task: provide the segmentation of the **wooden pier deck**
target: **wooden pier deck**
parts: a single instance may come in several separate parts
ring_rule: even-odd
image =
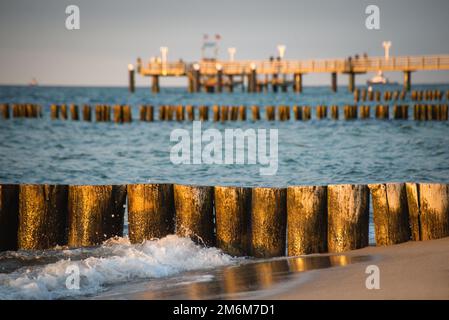
[[[404,72],[404,89],[410,90],[412,72],[421,71],[428,71],[449,70],[449,55],[424,55],[420,56],[393,56],[387,59],[383,57],[363,57],[348,59],[296,60],[272,60],[218,61],[206,60],[192,63],[180,61],[163,63],[159,62],[144,63],[138,58],[136,71],[142,76],[153,78],[152,92],[159,92],[159,77],[187,77],[189,82],[189,92],[198,92],[203,88],[209,92],[221,92],[223,87],[227,87],[232,92],[233,85],[238,84],[243,86],[246,81],[248,92],[258,92],[264,87],[268,90],[268,85],[272,85],[273,91],[277,91],[278,86],[285,91],[289,85],[297,92],[302,92],[302,76],[311,73],[330,73],[332,89],[336,92],[337,86],[337,74],[349,74],[349,90],[353,91],[355,87],[355,75],[370,72]],[[293,80],[286,80],[289,75],[293,76]]]

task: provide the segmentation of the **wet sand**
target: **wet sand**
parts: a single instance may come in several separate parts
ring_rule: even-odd
[[[367,255],[374,258],[372,261],[349,265],[343,268],[336,268],[309,272],[308,280],[293,286],[279,293],[268,295],[264,298],[281,299],[449,299],[449,237],[437,240],[418,242],[409,242],[397,245],[385,247],[369,247],[347,253],[348,257],[359,255]],[[368,276],[365,272],[365,267],[373,263],[380,268],[380,290],[368,290],[365,286],[365,281]]]
[[[139,283],[134,283],[114,288],[94,298],[99,299],[449,299],[449,238],[423,242],[410,242],[387,247],[369,247],[338,255],[315,255],[299,257],[264,260],[246,260],[236,265],[210,270],[196,271],[168,278]],[[380,269],[380,290],[368,290],[364,284],[368,276],[365,272],[367,265],[377,265]]]

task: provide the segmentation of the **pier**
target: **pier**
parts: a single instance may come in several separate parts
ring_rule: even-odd
[[[134,92],[134,75],[135,69],[140,76],[151,78],[151,92],[156,93],[160,92],[159,77],[186,77],[188,92],[203,92],[218,93],[226,91],[231,92],[238,88],[247,92],[265,92],[269,90],[287,92],[289,88],[298,93],[302,92],[303,86],[303,76],[313,73],[329,73],[331,88],[336,93],[338,76],[344,74],[348,75],[348,90],[352,93],[355,89],[355,75],[371,72],[403,72],[403,90],[410,91],[412,82],[412,73],[419,71],[430,71],[449,70],[449,55],[424,55],[420,56],[363,57],[342,59],[305,60],[286,60],[280,59],[244,61],[226,61],[211,59],[190,63],[181,61],[175,62],[152,62],[144,63],[141,59],[137,59],[136,69],[133,65],[129,65],[129,91]]]

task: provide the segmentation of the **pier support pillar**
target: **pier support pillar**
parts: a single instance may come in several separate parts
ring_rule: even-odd
[[[333,92],[337,92],[337,74],[338,73],[334,72],[332,73],[331,74],[331,87]]]
[[[353,92],[355,88],[355,73],[353,72],[349,72],[351,73],[348,73],[349,78],[348,87],[349,92]]]
[[[217,72],[216,87],[217,92],[220,93],[223,91],[223,71],[220,67],[220,69],[217,68]]]
[[[272,91],[276,93],[277,91],[278,93],[278,74],[273,74],[272,79]]]
[[[134,93],[135,91],[135,71],[133,65],[130,64],[128,67],[129,81],[129,92]]]
[[[406,91],[410,91],[411,87],[411,71],[404,71],[404,90]]]
[[[159,76],[155,75],[153,75],[152,78],[152,85],[151,89],[152,93],[159,93],[160,91],[159,80]]]
[[[248,77],[248,92],[257,92],[257,75],[255,67],[253,70],[252,68]]]
[[[200,76],[201,77],[200,71],[198,68],[197,70],[193,70],[193,92],[200,92],[201,90]]]
[[[233,92],[234,84],[233,79],[233,75],[231,75],[227,76],[229,77],[229,92],[231,93]]]
[[[294,76],[294,91],[298,93],[301,93],[302,91],[302,74],[300,73],[295,73]]]

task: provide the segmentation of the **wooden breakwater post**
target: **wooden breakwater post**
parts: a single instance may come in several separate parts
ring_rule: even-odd
[[[368,245],[369,207],[369,191],[367,185],[355,185],[345,184],[341,185],[328,185],[328,252],[341,252],[361,248]]]
[[[209,106],[206,106],[204,105],[199,107],[199,120],[202,121],[208,121],[209,119]]]
[[[193,105],[186,105],[185,110],[186,108],[187,120],[192,121],[193,121],[195,120],[195,116],[194,109]]]
[[[123,105],[122,108],[123,119],[123,123],[131,123],[132,121],[132,110],[130,105]]]
[[[257,187],[252,189],[251,230],[251,247],[252,255],[256,257],[276,257],[285,255],[286,239],[286,220],[287,216],[286,209],[286,188],[267,188]]]
[[[174,195],[176,218],[176,234],[182,236],[187,236],[196,242],[211,246],[215,245],[214,220],[213,210],[214,188],[209,186],[200,186],[174,185]]]
[[[281,121],[286,121],[290,119],[290,107],[288,106],[282,105],[278,107],[278,119]]]
[[[118,185],[78,185],[76,186],[69,186],[68,199],[68,245],[71,247],[90,246],[97,245],[110,238],[116,236],[123,236],[124,214],[124,208],[126,200],[126,186]]]
[[[230,112],[229,113],[230,109],[229,106],[223,105],[220,108],[220,120],[221,122],[225,122],[229,120]]]
[[[377,105],[375,109],[375,115],[376,119],[380,119],[387,120],[389,119],[389,106],[387,105]]]
[[[67,120],[68,118],[67,106],[66,104],[62,104],[61,106],[60,104],[60,116],[62,120]]]
[[[231,106],[230,109],[230,120],[233,121],[237,121],[239,117],[239,106]]]
[[[368,105],[363,105],[359,107],[359,111],[360,119],[366,119],[370,118],[370,106]]]
[[[141,105],[139,108],[139,117],[140,121],[146,121],[146,117],[147,109],[146,105]]]
[[[18,236],[18,249],[46,249],[51,248],[57,245],[63,245],[67,244],[67,221],[68,215],[67,210],[68,190],[68,186],[64,185],[43,185],[21,184],[19,194],[19,213]]]
[[[185,119],[184,107],[183,105],[180,105],[176,106],[176,111],[175,113],[177,122],[178,121],[184,121]]]
[[[0,184],[0,251],[13,250],[17,250],[17,236],[18,228],[19,206],[19,185],[7,184]]]
[[[212,109],[213,111],[213,121],[216,122],[220,121],[220,107],[217,105],[213,105]]]
[[[247,117],[247,115],[246,106],[242,105],[239,106],[239,111],[238,120],[242,121],[246,121]]]
[[[319,253],[327,252],[327,186],[292,186],[287,188],[287,250],[288,256],[295,256],[304,254]]]
[[[300,120],[302,120],[302,108],[300,106],[296,105],[294,105],[293,108],[293,119],[297,121]]]
[[[408,105],[394,105],[393,108],[393,118],[396,119],[408,119]]]
[[[153,122],[154,120],[154,109],[153,105],[147,105],[146,108],[147,109],[146,112],[146,119],[144,119],[148,122]]]
[[[311,118],[311,107],[309,106],[302,106],[302,112],[301,110],[302,116],[302,120],[307,121],[305,120],[310,120]]]
[[[52,104],[50,107],[50,111],[51,119],[54,120],[58,119],[59,117],[59,106],[55,104]]]
[[[133,184],[127,186],[128,206],[129,240],[133,243],[140,243],[146,240],[157,238],[161,238],[174,233],[175,229],[175,213],[174,204],[173,185],[169,184]]]
[[[275,107],[273,106],[266,106],[265,109],[266,116],[266,120],[270,121],[274,121],[275,119]]]
[[[214,189],[215,211],[216,229],[217,246],[228,254],[235,256],[248,256],[250,253],[250,230],[251,208],[251,188],[235,187],[230,187],[216,186]]]
[[[10,117],[10,108],[9,104],[1,104],[0,107],[0,111],[2,115],[3,119],[9,119]]]
[[[83,108],[83,120],[86,121],[90,122],[92,119],[92,115],[91,106],[87,105],[84,105]]]
[[[385,246],[409,241],[411,236],[409,221],[406,188],[404,183],[387,183],[383,184],[372,184],[368,185],[372,198],[376,245],[379,246]]]
[[[345,105],[344,108],[344,119],[346,120],[350,120],[357,119],[357,105]]]
[[[79,119],[79,110],[77,105],[73,104],[70,105],[70,109],[71,119],[74,121],[78,121]]]
[[[339,109],[337,105],[332,105],[331,108],[331,118],[334,120],[338,120],[339,118]]]
[[[261,119],[259,106],[255,105],[253,105],[252,107],[251,105],[252,119],[253,121],[257,121]]]
[[[159,111],[158,115],[159,121],[161,121],[165,120],[166,117],[165,116],[166,110],[165,105],[160,105],[159,107]]]
[[[320,120],[322,119],[326,119],[327,117],[327,106],[321,105],[320,105],[316,107],[316,118]]]
[[[409,212],[412,240],[431,240],[449,236],[449,185],[445,184],[429,183],[406,183],[406,188]]]

